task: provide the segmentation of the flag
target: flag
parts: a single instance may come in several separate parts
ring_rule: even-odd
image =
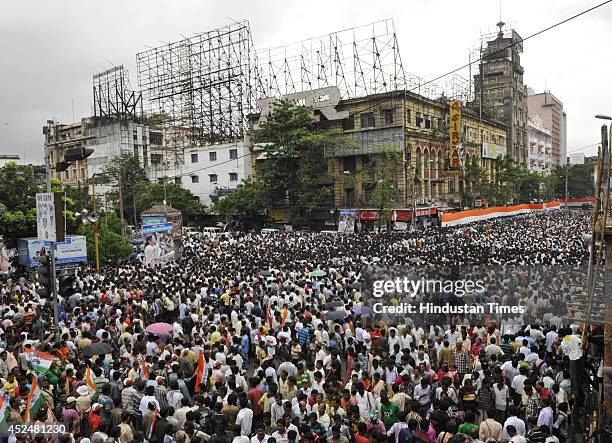
[[[9,395],[1,390],[0,391],[0,429],[4,430],[6,426],[7,418],[10,414],[9,403]]]
[[[284,327],[288,314],[288,307],[285,305],[283,309],[282,315],[281,326],[282,327]]]
[[[46,374],[49,370],[49,368],[53,362],[59,359],[54,355],[35,350],[31,350],[27,355],[26,358],[33,370],[42,374]]]
[[[149,373],[146,362],[145,358],[141,354],[140,359],[141,357],[141,365],[144,378],[147,380],[149,379]]]
[[[91,369],[89,366],[86,370],[85,377],[86,384],[92,392],[91,397],[95,397],[98,393],[98,391],[93,379]]]
[[[26,423],[33,422],[32,417],[35,417],[41,408],[44,401],[41,391],[36,378],[33,378],[31,388],[28,396],[25,414],[24,417],[24,422]]]
[[[199,393],[200,389],[200,386],[204,376],[205,363],[204,361],[203,352],[201,351],[199,352],[198,361],[195,385],[195,393]]]
[[[153,417],[149,431],[147,437],[150,440],[153,434],[153,433],[157,418],[159,414],[159,409],[156,409]]]

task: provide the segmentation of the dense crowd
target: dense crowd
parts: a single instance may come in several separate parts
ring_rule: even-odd
[[[580,236],[588,228],[588,216],[580,213],[552,213],[506,218],[450,228],[429,228],[418,233],[334,235],[302,233],[224,235],[204,240],[194,236],[184,241],[181,257],[157,267],[131,263],[78,274],[71,294],[62,299],[60,330],[53,329],[50,303],[36,296],[35,285],[24,279],[7,282],[1,289],[0,379],[2,386],[2,432],[11,441],[198,443],[203,442],[336,442],[454,443],[459,442],[572,442],[567,433],[572,419],[572,366],[583,360],[582,330],[567,302],[578,290],[562,275],[534,279],[534,272],[545,274],[556,266],[581,266],[588,254]],[[474,317],[456,320],[445,318],[391,318],[372,315],[366,275],[388,266],[410,266],[417,262],[429,266],[480,267],[486,271],[489,285],[484,293],[465,295],[471,302],[496,299],[505,303],[529,306],[529,318]],[[524,273],[508,274],[506,266],[525,266]],[[61,423],[63,432],[34,432]]]

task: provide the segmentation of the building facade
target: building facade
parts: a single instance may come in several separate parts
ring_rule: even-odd
[[[289,99],[311,106],[314,112],[313,119],[326,127],[337,130],[346,137],[348,142],[332,148],[326,148],[327,175],[334,188],[333,208],[371,208],[371,201],[377,185],[383,181],[388,183],[393,190],[393,205],[397,208],[411,208],[414,200],[418,207],[448,207],[460,205],[462,198],[471,195],[473,199],[479,192],[476,186],[471,186],[464,181],[459,169],[451,170],[449,161],[450,151],[450,123],[449,102],[445,100],[435,101],[410,92],[398,91],[345,100],[340,100],[339,96],[314,90],[303,94],[293,94]],[[462,109],[461,138],[464,154],[463,162],[469,170],[471,165],[480,167],[484,180],[495,180],[498,155],[505,155],[507,129],[503,124],[483,120],[466,109]],[[262,119],[263,114],[256,117],[252,126],[255,131]],[[483,148],[488,149],[483,157]]]
[[[486,42],[486,46],[482,51],[482,61],[479,66],[479,73],[474,76],[475,96],[474,104],[476,109],[482,109],[483,115],[502,121],[509,127],[507,141],[507,153],[520,165],[526,169],[528,158],[528,120],[527,89],[523,81],[524,70],[521,65],[520,56],[523,50],[522,39],[514,30],[503,31],[504,22],[496,24],[500,29],[496,38]]]
[[[544,126],[543,120],[540,115],[535,115],[529,118],[529,170],[544,175],[551,174],[553,165],[552,152],[552,142],[551,131]]]
[[[553,166],[565,165],[567,153],[567,115],[563,108],[562,102],[549,92],[533,94],[528,95],[528,108],[530,117],[540,115],[545,127],[550,129],[552,142],[552,156]]]

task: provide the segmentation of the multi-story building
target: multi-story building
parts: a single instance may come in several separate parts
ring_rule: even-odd
[[[552,160],[554,166],[564,165],[567,153],[567,115],[563,108],[562,102],[549,92],[542,92],[544,93],[530,94],[527,99],[528,105],[529,117],[540,115],[544,126],[550,129],[552,140]]]
[[[372,194],[380,181],[390,182],[396,192],[394,205],[398,208],[410,208],[412,204],[413,187],[417,204],[440,207],[460,205],[462,196],[479,194],[477,189],[462,189],[463,180],[460,170],[451,171],[449,163],[450,147],[449,138],[449,102],[431,100],[411,92],[399,91],[340,101],[339,93],[333,93],[334,88],[295,94],[285,97],[314,108],[314,119],[326,127],[340,130],[351,142],[334,149],[326,149],[327,175],[334,185],[334,208],[369,208]],[[473,165],[481,167],[484,180],[495,180],[497,156],[505,154],[507,129],[503,124],[481,119],[466,108],[462,111],[462,140],[464,155],[463,164],[467,167]],[[260,115],[254,117],[253,129],[257,129],[261,121],[267,115],[265,103]],[[483,157],[483,147],[488,153]]]
[[[161,163],[161,159],[152,154],[148,175],[151,180],[171,180],[192,192],[202,204],[211,205],[214,198],[224,196],[236,189],[237,185],[251,174],[251,153],[248,140],[241,142],[200,146],[185,150],[183,162],[165,165]]]
[[[546,128],[540,115],[535,115],[529,118],[528,128],[529,134],[529,162],[528,166],[530,171],[545,175],[552,173],[552,139],[550,130]]]
[[[177,138],[183,138],[184,129],[163,128],[157,125],[133,120],[103,117],[90,117],[73,124],[55,124],[45,127],[46,141],[51,149],[51,165],[64,160],[65,149],[80,147],[93,148],[94,152],[86,160],[75,162],[64,172],[53,172],[53,176],[74,187],[85,186],[91,182],[91,178],[103,172],[105,166],[114,159],[124,154],[131,153],[138,157],[150,180],[172,180],[188,189],[204,204],[211,205],[213,196],[220,196],[228,193],[235,189],[238,183],[250,174],[250,151],[248,145],[242,142],[204,146],[195,146],[185,149],[178,149],[173,145]],[[97,179],[96,194],[102,196],[111,190],[111,185]],[[101,202],[107,201],[101,196]]]
[[[527,89],[523,81],[524,70],[521,65],[520,56],[523,50],[522,39],[514,30],[503,31],[504,22],[500,22],[496,25],[500,28],[496,38],[487,42],[481,56],[482,60],[479,66],[479,73],[474,76],[475,96],[474,106],[490,118],[498,119],[505,123],[509,128],[507,140],[507,153],[520,165],[526,168],[528,157],[528,133]]]

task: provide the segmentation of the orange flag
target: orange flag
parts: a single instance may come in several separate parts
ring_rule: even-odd
[[[205,365],[204,361],[203,352],[200,351],[199,354],[198,359],[198,363],[196,375],[195,388],[195,392],[199,394],[200,388],[200,387],[204,374]]]
[[[284,327],[288,314],[288,309],[286,305],[285,305],[283,309],[281,324],[281,327]]]

